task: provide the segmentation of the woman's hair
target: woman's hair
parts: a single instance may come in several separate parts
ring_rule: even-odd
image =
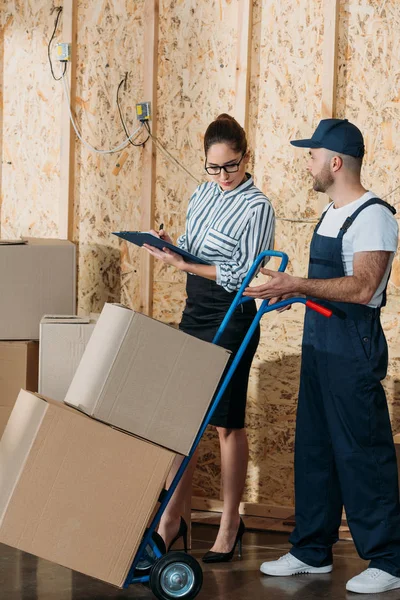
[[[246,133],[239,123],[230,115],[223,113],[218,116],[216,120],[209,125],[205,133],[204,142],[204,149],[206,157],[211,146],[217,143],[224,143],[230,146],[235,151],[244,154],[247,150],[247,144]]]

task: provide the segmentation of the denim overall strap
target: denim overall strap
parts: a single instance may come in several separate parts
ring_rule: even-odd
[[[376,197],[370,199],[360,206],[351,216],[347,217],[340,230],[338,237],[342,238],[349,228],[353,223],[355,219],[359,214],[361,212],[366,208],[372,205],[378,204],[384,206],[391,211],[394,216],[396,213],[396,209],[385,201]]]

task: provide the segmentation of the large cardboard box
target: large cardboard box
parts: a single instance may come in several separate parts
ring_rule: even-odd
[[[92,315],[87,317],[55,315],[45,315],[42,319],[40,325],[39,385],[38,390],[40,394],[59,401],[63,401],[97,321],[98,315]]]
[[[34,341],[25,342],[19,341],[14,341],[8,342],[0,341],[0,438],[3,432],[9,416],[11,412],[19,391],[22,388],[35,392],[38,388],[38,343]]]
[[[149,519],[153,511],[174,457],[173,453],[108,426],[56,401],[50,401],[25,391],[21,391],[0,443],[0,542],[117,586],[123,586]]]
[[[91,416],[182,454],[188,454],[223,373],[230,354],[227,350],[200,340],[169,326],[119,305],[106,304],[100,316],[66,396],[65,401]]]
[[[65,240],[27,238],[24,244],[0,243],[0,279],[1,283],[0,306],[0,339],[5,340],[38,340],[40,319],[46,314],[76,314],[76,253],[74,244]]]

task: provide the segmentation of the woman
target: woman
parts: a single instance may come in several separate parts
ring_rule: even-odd
[[[154,257],[187,273],[187,299],[180,326],[181,330],[198,338],[211,342],[247,272],[261,251],[273,248],[274,226],[274,212],[268,199],[254,184],[251,176],[246,172],[249,156],[245,132],[235,119],[223,113],[207,128],[204,139],[205,169],[211,180],[200,185],[190,199],[186,221],[186,232],[177,241],[178,246],[207,261],[210,265],[186,263],[180,255],[166,249],[162,251],[150,246],[145,247]],[[240,550],[244,527],[239,515],[239,506],[245,483],[248,459],[248,446],[245,426],[245,408],[250,367],[259,341],[259,328],[255,333],[236,371],[211,420],[211,424],[217,428],[220,439],[222,479],[224,503],[219,532],[213,547],[203,558],[203,562],[223,562],[232,558],[237,542]],[[185,495],[191,483],[197,457],[194,455],[161,519],[158,531],[168,549],[180,536],[186,538],[187,528],[181,516]],[[240,345],[256,312],[255,301],[250,301],[237,308],[219,344],[233,352],[232,360]],[[172,241],[166,232],[162,229],[153,233],[168,241]]]

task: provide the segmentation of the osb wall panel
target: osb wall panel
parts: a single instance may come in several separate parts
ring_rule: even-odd
[[[400,146],[400,37],[398,33],[400,29],[400,6],[398,0],[342,0],[340,4],[340,26],[339,35],[337,116],[354,121],[364,133],[366,142],[366,155],[363,173],[365,186],[383,197],[400,185],[400,166],[397,154]],[[398,254],[394,263],[389,293],[400,294],[400,259]],[[400,189],[387,197],[387,201],[400,207]]]
[[[238,1],[228,0],[207,0],[203,2],[192,0],[171,2],[163,0],[160,4],[158,81],[158,137],[171,152],[191,173],[193,178],[166,159],[161,152],[157,152],[156,203],[156,223],[163,223],[174,239],[184,231],[185,217],[188,201],[197,184],[195,180],[200,181],[205,179],[204,168],[203,135],[208,124],[221,112],[232,113],[234,105],[237,41]],[[178,322],[184,303],[184,286],[185,278],[170,267],[156,263],[154,274],[154,316],[168,322]]]
[[[300,0],[296,4],[277,2],[258,2],[255,10],[252,65],[259,64],[251,78],[250,124],[251,144],[254,149],[254,171],[256,182],[273,201],[277,216],[288,218],[311,218],[316,216],[318,205],[305,171],[305,151],[298,152],[288,143],[293,138],[309,135],[310,125],[319,120],[321,99],[322,47],[323,21],[321,0]]]
[[[250,140],[254,150],[254,170],[256,182],[273,201],[278,218],[314,220],[318,213],[320,202],[305,171],[306,153],[289,146],[289,140],[298,136],[307,137],[320,119],[321,81],[322,67],[321,44],[323,31],[321,2],[301,2],[284,9],[279,2],[266,4],[256,1],[254,7],[251,91]],[[365,134],[367,150],[364,169],[364,185],[383,197],[400,184],[399,167],[395,149],[399,146],[399,43],[400,7],[396,1],[351,0],[341,2],[340,9],[337,116],[355,121]],[[250,462],[244,500],[282,506],[293,506],[293,450],[303,316],[304,309],[297,308],[288,313],[266,316],[263,322],[261,342],[253,364],[249,388],[247,419],[250,447]],[[383,323],[390,349],[389,369],[385,385],[394,432],[400,431],[400,360],[398,299],[400,276],[399,257],[393,266],[388,305],[383,313]],[[289,271],[305,275],[309,242],[313,227],[312,223],[299,223],[278,220],[275,249],[285,250],[290,256]],[[195,494],[218,498],[220,494],[218,442],[211,431],[203,444],[202,464],[196,479]],[[400,207],[400,194],[398,190],[387,199]]]
[[[266,3],[261,1],[254,2],[252,47],[252,68],[250,86],[249,142],[253,153],[253,169],[256,183],[272,201],[277,217],[290,220],[277,220],[275,249],[286,251],[290,258],[289,272],[306,275],[308,247],[318,209],[317,195],[312,191],[311,181],[305,171],[306,153],[297,151],[288,143],[292,138],[310,135],[310,128],[319,120],[321,99],[322,49],[323,20],[321,1],[302,0],[294,4],[275,1]],[[261,340],[251,373],[248,397],[247,422],[250,450],[249,472],[243,500],[285,506],[293,506],[293,444],[300,356],[303,309],[297,308],[282,315],[268,315],[263,319]],[[203,451],[195,481],[194,494],[220,498],[220,482],[218,469],[219,451],[215,437],[211,432],[203,443]],[[290,222],[299,219],[307,222]]]
[[[0,67],[4,88],[1,100],[2,142],[1,219],[1,234],[3,238],[16,238],[22,235],[40,237],[58,237],[59,159],[61,84],[52,79],[47,57],[47,44],[54,26],[54,15],[49,14],[53,4],[43,0],[29,0],[22,2],[4,0],[1,4],[0,17],[2,51]]]
[[[320,202],[305,171],[306,152],[289,146],[290,138],[309,135],[320,116],[323,29],[321,0],[299,0],[295,3],[254,0],[249,139],[256,182],[271,199],[278,217],[276,247],[290,254],[289,271],[305,275],[309,242]],[[236,64],[238,4],[236,0],[208,0],[197,4],[192,0],[161,0],[158,58],[158,138],[192,172],[191,178],[157,150],[156,181],[156,224],[163,222],[174,238],[183,231],[187,202],[198,181],[204,179],[202,137],[207,124],[221,112],[233,112]],[[52,81],[47,62],[47,44],[54,26],[49,4],[43,0],[20,2],[3,1],[1,14],[3,43],[0,57],[3,81],[7,81],[3,102],[1,226],[3,236],[33,235],[58,236],[59,161],[60,114],[61,84]],[[367,186],[384,195],[400,184],[396,151],[399,146],[399,7],[396,0],[342,0],[340,10],[338,93],[338,115],[352,119],[366,132],[367,152],[364,175]],[[85,312],[100,310],[105,301],[119,301],[136,308],[138,300],[139,250],[112,237],[112,230],[140,228],[141,149],[130,147],[114,155],[95,155],[77,141],[75,163],[75,207],[74,238],[79,244],[79,309]],[[266,316],[262,325],[262,337],[251,374],[247,418],[250,443],[250,465],[244,500],[284,506],[293,506],[293,446],[303,313],[304,309],[299,307],[283,314]],[[135,127],[134,103],[143,99],[143,9],[145,0],[78,1],[78,28],[76,106],[77,121],[85,139],[100,149],[117,145],[124,137],[117,113],[115,98],[119,81],[128,72],[127,90],[120,95],[130,130]],[[396,259],[384,322],[390,349],[390,367],[386,385],[394,430],[400,431],[400,363],[398,297],[400,282],[400,261]],[[155,264],[154,315],[167,323],[177,323],[183,307],[185,277],[171,268]],[[203,443],[200,464],[195,479],[195,494],[219,498],[219,450],[214,431],[209,431]],[[398,191],[388,199],[400,202]]]
[[[79,283],[78,306],[84,312],[99,311],[105,301],[121,301],[134,308],[138,301],[138,252],[111,235],[113,231],[140,229],[141,160],[142,149],[130,145],[122,152],[111,154],[94,154],[78,141],[76,146],[75,187],[75,236],[79,244]],[[113,148],[126,138],[119,119],[116,102],[116,95],[118,84],[128,71],[127,90],[122,87],[120,95],[121,103],[130,133],[136,128],[135,103],[143,100],[143,18],[144,0],[105,0],[95,3],[85,0],[78,2],[78,17],[76,110],[78,123],[84,139],[100,150]]]

